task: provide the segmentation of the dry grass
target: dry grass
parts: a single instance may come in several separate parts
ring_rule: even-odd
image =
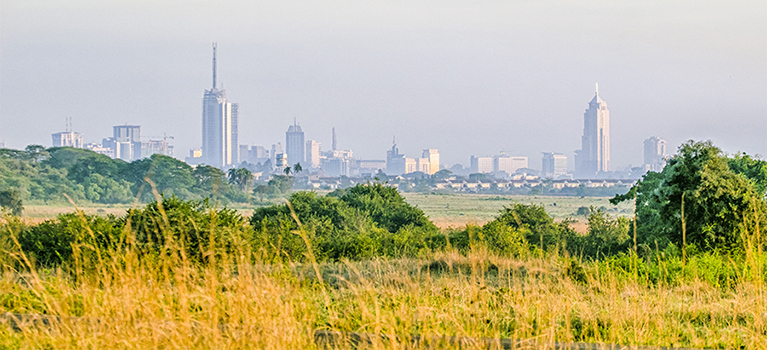
[[[2,313],[40,313],[81,317],[75,322],[65,320],[50,327],[25,327],[20,333],[0,325],[0,347],[65,349],[98,348],[238,349],[249,348],[278,349],[313,348],[313,331],[323,329],[397,335],[404,343],[377,343],[373,348],[407,348],[407,339],[411,334],[531,339],[542,348],[551,343],[580,341],[662,346],[680,346],[706,348],[764,348],[767,297],[763,285],[743,281],[733,290],[722,290],[697,279],[679,286],[649,285],[609,273],[600,275],[594,266],[586,265],[587,283],[576,283],[564,274],[560,258],[503,259],[479,251],[464,257],[455,253],[442,253],[429,260],[387,260],[319,265],[255,265],[246,258],[247,250],[239,256],[219,256],[202,265],[194,265],[180,255],[160,262],[134,251],[114,260],[76,266],[71,269],[39,270],[23,273],[6,270],[0,280]]]

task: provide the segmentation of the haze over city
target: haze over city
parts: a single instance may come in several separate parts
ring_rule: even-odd
[[[469,156],[505,153],[530,157],[530,168],[539,168],[541,151],[565,153],[572,166],[573,152],[581,148],[584,111],[594,95],[595,81],[610,109],[613,170],[642,163],[642,141],[654,135],[666,138],[670,154],[686,139],[711,140],[725,151],[767,155],[767,4],[760,0],[733,3],[641,2],[642,6],[604,1],[552,2],[468,2],[448,1],[326,2],[270,1],[190,2],[4,1],[0,7],[0,138],[7,147],[22,148],[28,144],[50,145],[51,134],[65,129],[65,118],[72,119],[72,129],[84,135],[85,142],[100,142],[117,124],[140,124],[144,135],[172,135],[177,157],[183,159],[189,150],[201,147],[202,94],[211,84],[211,42],[218,42],[218,79],[226,90],[228,99],[239,104],[239,144],[268,146],[285,140],[285,131],[296,119],[309,139],[321,140],[324,150],[329,149],[332,127],[337,129],[339,147],[366,159],[384,159],[395,135],[401,153],[418,156],[424,148],[439,149],[442,164],[469,164]]]

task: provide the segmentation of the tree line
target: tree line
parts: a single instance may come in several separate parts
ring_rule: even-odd
[[[31,145],[22,150],[0,149],[0,200],[8,203],[2,205],[18,212],[22,201],[53,203],[67,202],[66,195],[73,200],[109,204],[140,202],[149,202],[155,198],[154,192],[187,200],[208,198],[222,203],[247,203],[253,199],[253,174],[245,168],[233,168],[225,172],[215,167],[204,165],[193,167],[184,162],[171,157],[158,154],[131,162],[115,159],[89,150],[66,147],[45,148],[38,145]],[[275,183],[265,184],[267,190],[260,189],[256,194],[281,195],[292,189],[292,178],[286,174]]]

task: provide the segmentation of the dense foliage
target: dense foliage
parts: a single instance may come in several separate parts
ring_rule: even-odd
[[[118,252],[125,251],[131,246],[136,246],[145,251],[152,251],[159,257],[165,254],[184,254],[192,260],[202,260],[206,256],[215,256],[219,250],[230,248],[226,246],[212,246],[211,241],[230,245],[239,240],[249,240],[244,229],[246,222],[235,210],[214,208],[207,200],[185,201],[173,196],[158,202],[151,202],[143,208],[129,210],[124,217],[110,216],[105,217],[75,213],[62,214],[55,219],[38,224],[21,228],[18,233],[18,240],[22,250],[34,257],[37,263],[47,266],[69,262],[75,254],[99,257],[109,251]],[[167,245],[169,241],[174,242],[172,247]]]
[[[379,256],[414,256],[423,254],[434,248],[433,240],[442,233],[420,210],[406,203],[396,189],[376,183],[367,185],[359,185],[347,190],[340,190],[325,196],[319,196],[313,192],[297,192],[290,197],[289,204],[266,207],[257,209],[250,221],[256,233],[256,246],[268,259],[289,260],[303,260],[307,251],[307,243],[314,248],[314,253],[319,260],[361,259]]]
[[[709,142],[695,142],[691,141],[680,146],[678,154],[672,157],[660,173],[648,172],[629,193],[615,197],[611,202],[632,201],[636,196],[637,216],[637,239],[641,249],[646,252],[672,244],[680,247],[685,244],[705,250],[737,251],[754,241],[759,241],[767,225],[767,205],[764,192],[767,176],[767,162],[740,155],[729,159]]]
[[[187,164],[174,158],[157,154],[129,163],[87,150],[67,147],[45,148],[33,144],[24,150],[0,149],[0,190],[15,190],[25,200],[49,202],[60,202],[67,201],[65,195],[76,201],[88,201],[107,204],[122,203],[130,203],[138,198],[141,202],[147,202],[155,199],[154,189],[161,194],[192,200],[206,198],[224,203],[235,202],[247,202],[250,197],[250,182],[251,174],[244,169],[237,169],[228,179],[226,173],[214,167],[208,166],[200,166],[193,168]]]

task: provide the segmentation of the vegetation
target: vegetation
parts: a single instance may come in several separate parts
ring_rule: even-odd
[[[555,221],[543,205],[514,203],[504,207],[495,219],[483,225],[441,231],[416,207],[409,205],[395,188],[379,183],[365,184],[321,196],[313,192],[296,192],[286,203],[257,209],[249,220],[208,200],[180,199],[181,191],[161,197],[162,181],[156,183],[155,201],[120,216],[90,216],[78,211],[33,226],[7,214],[0,225],[0,313],[44,314],[70,317],[43,325],[22,324],[18,332],[0,321],[0,348],[315,348],[315,330],[351,331],[376,334],[371,348],[407,348],[414,336],[457,336],[521,339],[528,348],[549,346],[554,342],[582,342],[705,348],[761,348],[767,339],[767,256],[764,252],[764,194],[760,188],[760,161],[742,156],[726,158],[708,143],[687,143],[661,173],[649,173],[628,195],[615,197],[616,202],[637,198],[637,220],[612,216],[600,208],[588,207],[588,232],[578,235],[567,221]],[[209,169],[204,175],[215,184],[226,177]],[[666,226],[681,222],[681,234]],[[34,156],[38,163],[51,158]]]
[[[151,201],[154,197],[146,178],[150,179],[157,191],[165,195],[192,200],[207,198],[224,203],[249,201],[252,175],[245,169],[236,169],[228,175],[215,167],[201,166],[194,168],[179,160],[158,154],[129,163],[87,150],[64,147],[46,149],[42,146],[32,145],[23,150],[0,149],[0,190],[14,189],[23,200],[50,203],[67,203],[66,195],[77,202],[87,201],[106,204],[131,203],[137,198],[143,202]]]
[[[612,202],[630,201],[636,198],[637,226],[637,238],[642,250],[648,252],[658,247],[662,249],[670,244],[678,246],[689,245],[691,249],[716,250],[735,252],[749,245],[763,244],[756,232],[767,227],[767,206],[764,189],[767,182],[767,162],[740,155],[729,159],[724,156],[721,151],[709,142],[690,142],[680,146],[678,154],[671,158],[661,173],[649,172],[629,193],[615,197]]]

